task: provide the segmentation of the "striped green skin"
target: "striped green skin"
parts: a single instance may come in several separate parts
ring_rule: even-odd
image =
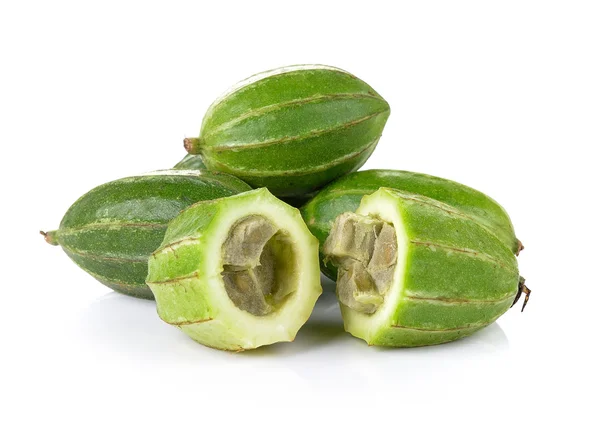
[[[243,81],[211,105],[204,118],[199,138],[186,140],[186,147],[190,153],[202,155],[208,169],[222,171],[235,175],[254,187],[266,187],[275,195],[281,197],[296,197],[312,192],[344,174],[357,170],[368,158],[376,147],[390,112],[389,104],[367,84],[354,76],[337,68],[315,65],[300,65],[277,69],[260,74]]]
[[[202,170],[206,168],[201,155],[194,155],[188,154],[178,163],[172,168],[175,169]],[[316,195],[316,192],[314,192],[295,197],[280,197],[280,199],[292,206],[299,207],[303,205]]]
[[[156,298],[158,313],[162,320],[181,329],[185,333],[201,344],[222,350],[241,351],[276,342],[293,340],[298,330],[308,319],[321,291],[318,252],[318,242],[306,227],[298,210],[277,199],[267,189],[262,188],[225,198],[197,203],[181,213],[170,223],[161,246],[153,253],[149,261],[148,283]],[[296,271],[295,277],[290,277],[288,281],[296,280],[298,286],[294,292],[277,311],[265,316],[255,316],[238,308],[227,296],[221,274],[223,270],[222,247],[233,225],[240,219],[249,215],[262,215],[291,236],[295,255],[288,258]]]
[[[189,171],[167,170],[117,180],[99,186],[79,198],[68,210],[62,220],[58,230],[48,233],[46,239],[51,243],[60,245],[68,256],[79,266],[102,283],[116,291],[137,297],[151,299],[153,294],[145,283],[148,257],[161,243],[169,221],[183,209],[199,201],[233,195],[251,189],[244,182],[230,175],[205,171]]]
[[[319,240],[322,246],[328,235],[336,217],[344,212],[355,211],[364,195],[370,194],[382,187],[388,187],[418,194],[449,204],[485,227],[495,235],[515,253],[519,252],[520,244],[515,235],[513,225],[506,211],[494,200],[481,192],[456,182],[424,174],[395,170],[367,170],[349,174],[337,180],[324,188],[310,201],[301,208],[302,214],[310,230]],[[332,279],[337,277],[337,269],[331,264],[322,264],[322,272]]]
[[[195,155],[187,154],[184,158],[173,167],[173,169],[196,170],[202,170],[207,169],[200,155]]]
[[[355,312],[341,304],[345,327],[349,332],[373,345],[404,347],[439,344],[455,340],[471,334],[493,322],[511,307],[518,289],[519,276],[516,258],[510,249],[489,231],[463,212],[448,205],[422,196],[385,188],[364,197],[356,213],[363,215],[376,215],[387,221],[394,222],[397,233],[405,233],[404,238],[399,237],[398,263],[394,282],[387,294],[384,303],[373,316]]]

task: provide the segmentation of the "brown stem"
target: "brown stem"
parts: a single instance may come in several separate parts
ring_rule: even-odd
[[[525,297],[521,311],[523,313],[524,309],[528,302],[531,292],[531,291],[525,284],[525,280],[526,279],[521,276],[519,278],[519,283],[518,290],[513,303],[511,307],[515,305],[518,301],[523,293],[525,293]]]
[[[518,248],[517,246],[516,256],[518,256],[521,251],[525,248],[521,241],[518,239],[517,238]]]
[[[43,235],[46,242],[54,246],[59,245],[57,241],[56,240],[55,235],[56,231],[52,231],[48,232],[40,231],[40,234]]]
[[[185,138],[184,141],[184,147],[188,153],[195,155],[199,154],[200,152],[199,144],[200,140],[199,138]]]

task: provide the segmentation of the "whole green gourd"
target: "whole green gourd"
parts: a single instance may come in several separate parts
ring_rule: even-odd
[[[376,147],[390,112],[389,104],[370,86],[350,73],[337,68],[321,65],[297,65],[272,70],[253,76],[233,87],[210,106],[204,117],[199,137],[186,139],[185,146],[189,154],[201,154],[207,169],[226,172],[241,178],[253,187],[266,187],[277,197],[296,198],[311,193],[333,180],[362,166]]]
[[[103,284],[118,292],[137,297],[150,299],[154,296],[145,282],[148,271],[148,257],[162,242],[168,223],[182,210],[199,201],[220,198],[250,190],[249,186],[242,181],[230,175],[206,171],[176,170],[166,170],[121,179],[98,186],[78,199],[65,214],[57,231],[43,232],[47,242],[53,245],[60,245],[68,256],[80,267]]]

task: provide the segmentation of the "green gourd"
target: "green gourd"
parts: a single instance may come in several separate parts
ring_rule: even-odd
[[[477,221],[460,210],[427,197],[383,187],[371,195],[364,196],[355,213],[343,213],[338,216],[323,249],[327,261],[333,262],[339,269],[336,288],[346,331],[372,345],[406,347],[439,344],[465,337],[490,324],[510,308],[522,291],[529,293],[519,276],[516,258],[510,249]]]
[[[226,172],[241,178],[253,187],[266,187],[277,197],[296,198],[312,192],[344,174],[357,170],[368,158],[376,147],[390,112],[389,104],[364,81],[341,69],[322,65],[298,65],[275,69],[255,75],[237,84],[210,106],[204,117],[199,137],[186,139],[184,145],[189,153],[201,155],[208,169]]]
[[[162,320],[179,328],[196,341],[212,348],[236,351],[246,350],[281,341],[291,341],[310,315],[317,299],[321,292],[317,239],[308,230],[298,210],[278,199],[263,188],[224,198],[200,202],[185,210],[170,222],[161,246],[150,257],[147,282],[156,299],[158,313]]]
[[[141,298],[152,298],[152,294],[145,282],[148,270],[148,257],[161,243],[169,221],[183,209],[199,201],[233,195],[251,189],[246,183],[230,175],[206,171],[166,170],[121,179],[98,186],[81,197],[68,209],[57,230],[43,233],[47,242],[53,245],[60,245],[66,254],[80,267],[103,284],[119,292]]]

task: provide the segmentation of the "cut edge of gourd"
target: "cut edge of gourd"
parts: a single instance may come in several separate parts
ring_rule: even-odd
[[[403,294],[407,254],[409,242],[401,216],[398,211],[398,204],[393,195],[385,190],[380,190],[363,198],[356,214],[378,218],[392,224],[396,233],[397,247],[397,257],[393,280],[381,306],[372,314],[358,312],[342,304],[340,306],[346,331],[370,344],[376,340],[378,332],[392,325],[393,318]]]
[[[204,249],[205,255],[197,275],[191,279],[193,285],[201,285],[207,288],[207,310],[211,311],[211,318],[192,322],[173,323],[189,336],[202,344],[219,349],[239,351],[279,342],[292,341],[303,324],[307,321],[322,290],[320,283],[318,256],[318,241],[308,230],[297,210],[285,204],[263,188],[255,190],[223,199],[223,206],[206,235]],[[251,215],[258,215],[269,219],[288,235],[293,246],[297,279],[294,291],[276,311],[263,316],[257,316],[241,309],[234,303],[227,293],[222,275],[223,269],[222,246],[228,237],[230,229],[241,219]],[[155,292],[157,303],[161,303],[161,295]],[[148,285],[152,288],[157,284],[150,281]]]

